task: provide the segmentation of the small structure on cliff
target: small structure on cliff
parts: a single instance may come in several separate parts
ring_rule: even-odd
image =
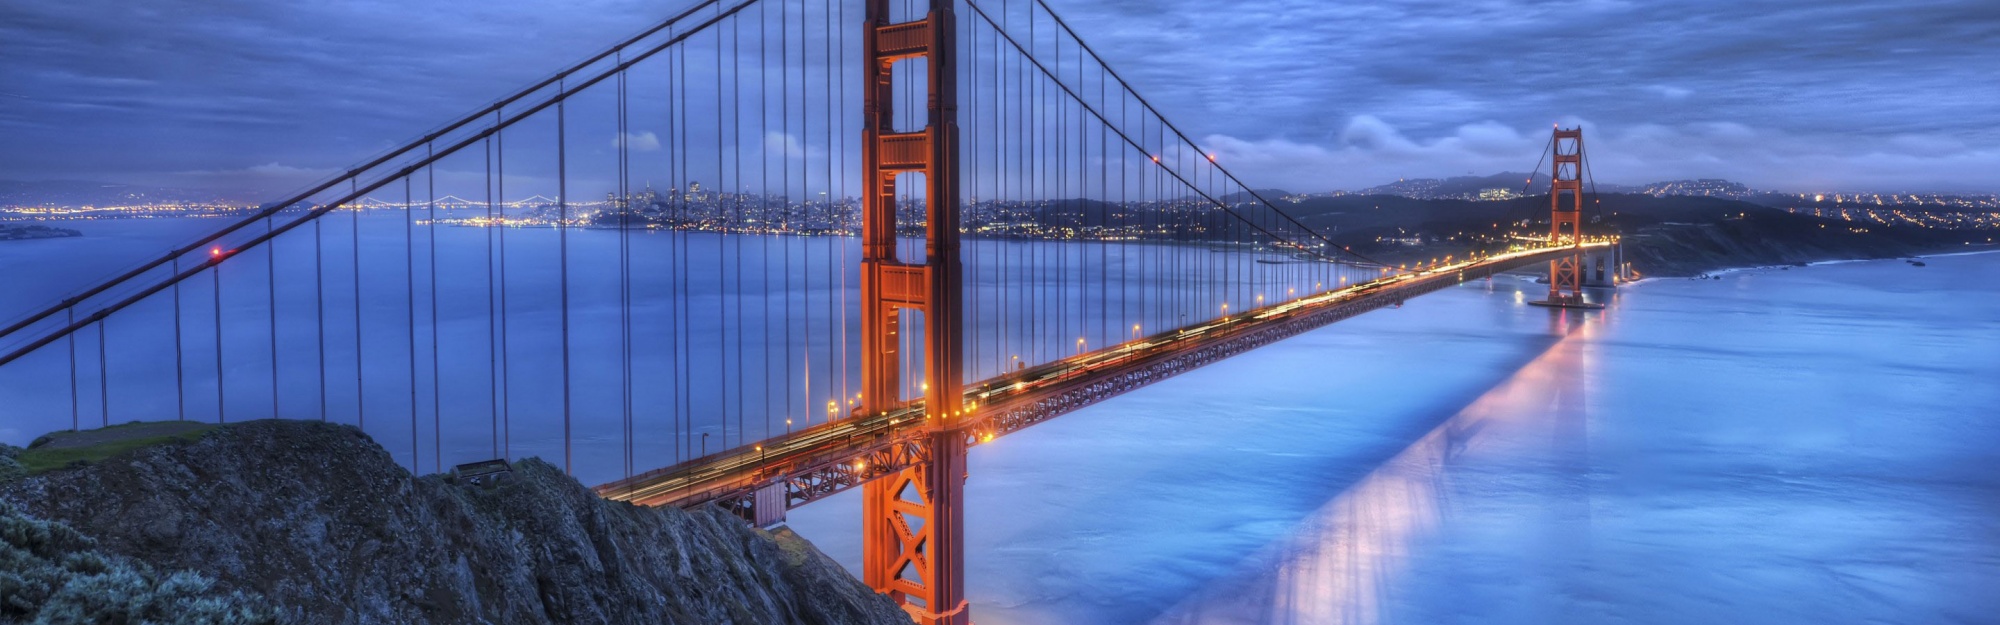
[[[477,462],[457,465],[453,470],[453,478],[455,482],[465,485],[490,487],[512,478],[512,466],[502,458]]]

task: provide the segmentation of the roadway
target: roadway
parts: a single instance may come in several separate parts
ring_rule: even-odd
[[[1180,328],[968,385],[965,395],[968,413],[956,426],[975,445],[1195,367],[1370,310],[1401,304],[1404,300],[1471,279],[1482,278],[1572,252],[1570,248],[1530,248],[1399,274]],[[694,506],[712,502],[748,504],[756,490],[777,484],[787,484],[785,506],[794,507],[899,470],[919,459],[924,451],[910,447],[929,432],[921,400],[896,410],[840,419],[747,446],[722,451],[596,487],[602,497],[644,505]],[[1585,247],[1610,245],[1598,241]]]

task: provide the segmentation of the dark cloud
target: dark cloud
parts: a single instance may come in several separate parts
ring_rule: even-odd
[[[1601,179],[1630,182],[1714,175],[1772,188],[1993,190],[2000,185],[2000,91],[2000,4],[1987,0],[1750,1],[1306,0],[1053,0],[1053,4],[1119,69],[1192,135],[1205,137],[1252,184],[1312,189],[1361,187],[1399,176],[1434,176],[1528,168],[1550,122],[1586,122]],[[334,169],[520,86],[679,9],[639,0],[362,2],[29,0],[0,5],[0,126],[8,139],[0,164],[14,178],[84,178],[189,185],[192,171],[218,180]]]
[[[1262,0],[1228,3],[1168,0],[1082,4],[1070,10],[1078,21],[1105,26],[1093,38],[1140,82],[1165,95],[1158,98],[1176,119],[1208,121],[1207,132],[1245,141],[1294,143],[1323,150],[1327,169],[1357,169],[1374,178],[1326,174],[1343,187],[1398,173],[1415,176],[1460,173],[1466,168],[1527,168],[1449,148],[1460,134],[1496,123],[1536,135],[1552,121],[1589,122],[1602,176],[1634,181],[1684,176],[1727,176],[1774,188],[2000,188],[2000,88],[1990,68],[2000,67],[2000,5],[1989,1],[1762,2],[1460,1],[1313,2]],[[1426,159],[1403,159],[1353,139],[1376,137],[1385,127],[1433,149]],[[1302,174],[1281,183],[1311,184]]]
[[[335,168],[408,137],[555,69],[660,18],[639,2],[491,3],[472,1],[336,3],[176,0],[141,3],[80,0],[0,4],[0,84],[17,98],[0,98],[0,127],[12,139],[0,159],[9,177],[113,178],[158,183],[201,183],[180,174],[259,173],[278,173]]]

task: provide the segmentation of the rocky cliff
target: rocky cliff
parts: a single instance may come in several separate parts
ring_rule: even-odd
[[[490,488],[454,484],[441,476],[413,477],[357,429],[311,422],[261,421],[216,428],[195,439],[137,449],[92,465],[61,469],[0,484],[0,504],[39,522],[72,527],[91,548],[150,570],[183,572],[214,606],[210,611],[250,621],[267,609],[279,622],[372,624],[551,623],[822,624],[826,625],[908,623],[906,615],[787,529],[767,532],[746,527],[722,512],[642,508],[603,500],[550,465],[534,459],[514,463],[512,479]],[[33,614],[16,608],[13,617],[32,621]],[[178,622],[224,622],[200,617]]]

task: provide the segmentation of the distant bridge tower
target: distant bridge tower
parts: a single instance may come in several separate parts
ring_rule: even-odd
[[[1584,147],[1581,128],[1563,129],[1558,126],[1553,130],[1551,152],[1553,156],[1550,195],[1552,213],[1550,239],[1552,245],[1576,247],[1576,253],[1560,257],[1550,263],[1550,292],[1547,300],[1532,303],[1547,306],[1582,308],[1602,308],[1601,304],[1585,302],[1582,289],[1585,283],[1585,253],[1581,248],[1583,241],[1582,232]]]
[[[864,579],[871,587],[896,599],[920,625],[967,625],[963,572],[963,497],[968,441],[958,426],[963,415],[961,280],[955,19],[952,0],[931,0],[924,19],[890,24],[890,0],[867,0],[863,39],[865,54],[863,165],[864,176],[862,298],[863,414],[877,414],[907,405],[901,392],[910,386],[899,369],[902,315],[911,310],[923,316],[921,377],[927,432],[910,452],[921,459],[908,469],[864,485]],[[897,179],[908,174],[921,174],[926,186],[926,246],[923,263],[906,263],[897,258]],[[926,127],[902,133],[894,125],[894,64],[925,59],[928,76]]]

